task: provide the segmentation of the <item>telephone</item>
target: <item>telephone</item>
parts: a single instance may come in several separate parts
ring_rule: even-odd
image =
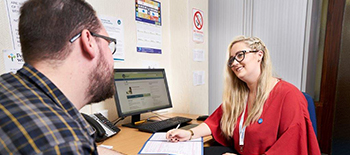
[[[82,115],[85,119],[95,130],[95,135],[94,133],[95,140],[96,142],[100,142],[116,134],[120,131],[120,129],[112,124],[109,120],[100,113],[97,113],[89,115],[82,113],[81,113]]]

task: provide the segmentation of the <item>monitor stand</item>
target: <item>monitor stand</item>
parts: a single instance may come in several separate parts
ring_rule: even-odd
[[[141,125],[144,123],[138,124],[136,124],[134,123],[139,122],[141,117],[140,118],[140,114],[136,114],[138,115],[134,115],[130,116],[133,117],[131,119],[131,123],[123,124],[122,126],[133,128],[139,128],[137,127]],[[151,122],[150,120],[149,122]]]

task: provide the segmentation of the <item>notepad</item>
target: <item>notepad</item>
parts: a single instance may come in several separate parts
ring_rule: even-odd
[[[166,133],[164,132],[157,132],[152,135],[146,142],[138,154],[157,154],[155,155],[165,154],[170,155],[168,154],[175,155],[203,155],[203,138],[201,138],[193,139],[189,141],[173,143],[174,142],[168,142],[166,139]]]

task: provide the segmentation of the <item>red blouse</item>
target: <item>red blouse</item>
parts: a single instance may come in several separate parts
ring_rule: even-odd
[[[281,80],[273,89],[270,93],[268,98],[264,105],[263,112],[260,118],[262,120],[261,124],[256,122],[246,127],[243,150],[241,151],[239,144],[239,124],[241,116],[238,118],[233,135],[233,139],[228,140],[224,137],[220,127],[220,120],[222,116],[222,106],[220,105],[212,115],[206,119],[205,123],[208,125],[211,130],[213,136],[216,141],[225,146],[230,146],[234,145],[234,148],[241,154],[247,154],[251,155],[256,154],[264,154],[268,155],[279,154],[312,155],[314,154],[319,155],[320,153],[319,145],[314,132],[307,107],[307,102],[304,96],[296,87],[289,83]],[[246,121],[249,112],[248,110],[244,115]]]

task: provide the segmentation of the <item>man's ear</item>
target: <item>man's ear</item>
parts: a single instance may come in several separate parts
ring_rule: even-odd
[[[95,39],[94,39],[89,30],[85,29],[84,29],[81,34],[81,42],[83,50],[83,55],[85,55],[90,58],[94,58],[96,55],[96,53],[94,49],[94,46],[97,46]]]

